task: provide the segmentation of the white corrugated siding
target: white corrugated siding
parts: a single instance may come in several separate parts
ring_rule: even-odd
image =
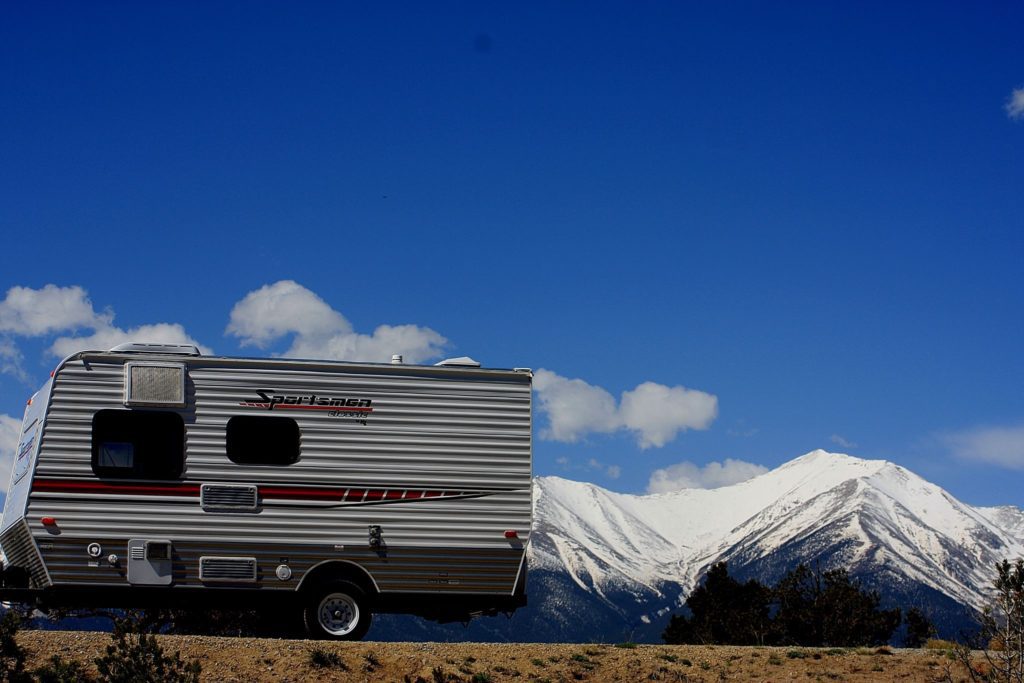
[[[171,538],[180,557],[175,566],[176,584],[198,582],[197,558],[202,554],[258,556],[261,577],[272,583],[273,565],[288,556],[297,576],[285,587],[295,586],[305,568],[325,559],[347,559],[377,567],[371,571],[382,590],[511,592],[522,551],[503,537],[505,529],[516,529],[526,542],[531,522],[531,387],[525,373],[382,366],[372,367],[188,358],[187,408],[180,410],[186,429],[186,483],[231,482],[265,485],[455,490],[495,492],[480,497],[326,507],[322,504],[266,499],[258,512],[203,511],[197,497],[32,493],[28,516],[36,538],[54,544],[43,552],[53,582],[84,581],[119,582],[116,567],[89,567],[84,545],[96,540],[123,556],[129,538]],[[56,377],[35,478],[97,481],[91,469],[91,423],[98,409],[123,409],[123,357],[103,354],[67,364]],[[300,461],[287,467],[236,465],[225,456],[225,423],[234,415],[278,415],[294,418],[302,431]],[[330,417],[325,411],[267,410],[239,405],[260,400],[255,390],[286,394],[341,396],[373,400],[373,411],[364,423],[348,417]],[[368,552],[367,526],[381,525],[388,550],[387,562]],[[60,536],[49,535],[37,522],[43,515],[57,518]],[[442,567],[453,580],[464,574],[463,580],[442,586],[427,580],[438,575]],[[475,556],[486,557],[485,568],[473,564]]]

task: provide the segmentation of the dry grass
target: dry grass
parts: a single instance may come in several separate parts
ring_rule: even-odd
[[[184,636],[159,636],[160,643],[167,652],[180,651],[183,657],[199,659],[204,681],[394,681],[414,683],[531,683],[585,681],[768,681],[787,680],[822,681],[941,681],[951,662],[935,650],[909,650],[826,648],[769,648],[721,646],[682,646],[590,644],[358,643],[336,643],[294,640]],[[105,633],[21,631],[17,639],[29,654],[29,666],[35,668],[55,654],[80,663],[95,674],[92,660],[101,654],[111,638]]]

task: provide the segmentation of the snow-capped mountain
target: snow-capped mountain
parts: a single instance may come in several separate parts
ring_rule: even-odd
[[[456,637],[548,640],[657,639],[668,613],[679,609],[705,570],[715,562],[727,561],[733,574],[772,583],[801,561],[824,568],[843,567],[894,605],[923,607],[948,634],[965,625],[971,611],[984,605],[996,562],[1024,556],[1024,511],[1012,506],[978,508],[962,503],[937,486],[888,461],[863,459],[817,450],[743,483],[716,489],[688,489],[670,493],[639,496],[611,492],[594,485],[549,476],[535,479],[535,517],[530,549],[529,606],[509,620],[482,619]]]

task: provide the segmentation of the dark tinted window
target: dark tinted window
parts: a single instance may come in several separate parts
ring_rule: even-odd
[[[231,418],[227,425],[227,454],[230,460],[238,464],[253,465],[288,465],[298,461],[300,449],[300,432],[297,423],[292,418],[253,416],[237,416]]]
[[[121,410],[103,410],[94,414],[92,428],[92,469],[98,476],[143,479],[176,479],[181,476],[184,465],[184,421],[178,413],[161,411]]]

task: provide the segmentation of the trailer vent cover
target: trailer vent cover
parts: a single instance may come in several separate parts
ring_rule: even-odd
[[[200,560],[200,580],[206,582],[257,582],[257,560],[253,557],[214,557],[202,556]]]
[[[257,509],[258,499],[257,486],[250,485],[202,484],[200,490],[201,506],[205,509],[252,510]]]
[[[125,404],[135,406],[160,406],[181,407],[185,405],[185,370],[183,365],[139,363],[130,362],[125,364]]]

